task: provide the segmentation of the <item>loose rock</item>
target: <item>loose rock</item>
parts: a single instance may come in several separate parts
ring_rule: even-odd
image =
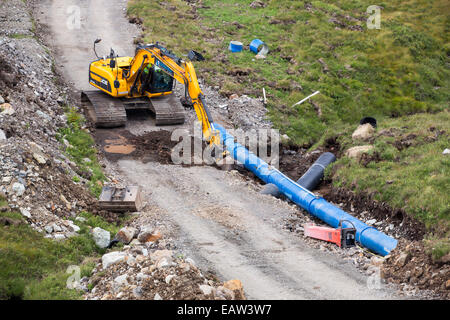
[[[98,227],[97,227],[93,229],[93,238],[97,246],[101,248],[105,248],[109,246],[110,242],[110,233],[107,231]]]
[[[350,158],[356,159],[360,159],[362,155],[362,154],[367,153],[372,150],[374,150],[374,146],[370,145],[366,145],[362,146],[356,146],[351,148],[347,150],[346,155],[347,156]]]
[[[137,233],[137,231],[135,228],[131,227],[125,227],[119,230],[119,232],[115,235],[115,239],[116,239],[120,241],[125,244],[129,244]]]
[[[110,252],[112,253],[108,253],[102,256],[102,263],[103,269],[107,269],[108,267],[112,265],[126,260],[127,258],[127,254],[123,252]]]
[[[367,123],[366,124],[360,125],[358,127],[354,132],[352,135],[352,139],[355,140],[366,140],[373,136],[372,135],[375,131],[375,130],[371,124]]]

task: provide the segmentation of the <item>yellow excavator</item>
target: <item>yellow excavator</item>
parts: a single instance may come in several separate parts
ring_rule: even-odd
[[[204,96],[200,88],[194,67],[191,61],[186,61],[180,58],[159,44],[138,45],[134,57],[117,56],[112,48],[109,55],[101,58],[97,54],[95,45],[102,40],[97,38],[94,43],[94,49],[97,59],[90,64],[89,71],[89,83],[98,90],[82,91],[81,96],[81,101],[87,109],[89,116],[97,127],[116,127],[125,125],[127,118],[126,111],[134,109],[148,109],[154,113],[156,125],[171,125],[182,124],[185,120],[183,104],[192,107],[195,111],[198,119],[201,123],[204,139],[213,145],[220,145],[220,137],[218,131],[214,130],[212,117],[207,107]],[[185,97],[180,100],[173,95],[174,80],[185,85]],[[191,50],[188,56],[191,60],[200,60],[204,58],[198,53]]]

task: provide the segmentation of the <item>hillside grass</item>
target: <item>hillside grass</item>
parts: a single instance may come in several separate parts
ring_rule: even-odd
[[[97,226],[116,233],[119,227],[108,223],[101,218],[87,213],[80,215],[86,218],[86,222],[73,221],[81,228],[79,235],[60,241],[44,238],[42,234],[31,228],[23,219],[20,213],[14,212],[0,212],[0,217],[7,217],[24,223],[17,225],[0,225],[0,299],[49,300],[81,299],[83,292],[78,290],[66,288],[66,283],[71,274],[66,272],[69,266],[75,265],[80,267],[80,277],[89,276],[95,265],[96,260],[107,250],[96,247],[89,230]],[[0,200],[0,208],[6,204],[5,200]]]
[[[443,150],[449,147],[450,115],[448,111],[434,114],[419,114],[384,120],[378,126],[373,144],[375,148],[368,155],[369,161],[358,161],[342,156],[334,165],[334,172],[333,181],[336,186],[355,190],[357,192],[373,193],[376,200],[386,202],[397,208],[403,209],[425,223],[429,227],[439,224],[447,230],[450,219],[450,156],[442,154]],[[338,140],[343,150],[366,143],[359,141],[353,141],[349,135],[341,135]]]
[[[198,2],[195,8],[182,0],[153,1],[131,0],[128,7],[129,17],[142,19],[144,43],[161,42],[181,57],[191,49],[202,52],[207,61],[194,63],[199,76],[212,86],[218,86],[221,93],[227,96],[235,93],[261,97],[263,86],[268,94],[269,117],[277,128],[288,135],[294,144],[315,148],[325,143],[328,138],[337,138],[343,151],[352,146],[351,135],[362,117],[371,116],[378,120],[379,129],[398,128],[396,137],[380,135],[374,142],[375,152],[381,158],[364,165],[344,157],[335,165],[334,183],[359,192],[375,193],[377,198],[418,218],[428,226],[441,229],[440,236],[448,235],[449,203],[449,160],[441,152],[450,145],[448,137],[449,127],[448,110],[450,97],[449,42],[450,20],[445,13],[450,11],[450,2],[443,0],[430,1],[422,0],[396,0],[377,3],[381,8],[381,29],[368,29],[366,23],[368,17],[367,8],[375,3],[367,0],[319,1],[267,0],[265,8],[250,8],[251,0],[206,0]],[[258,37],[269,45],[270,52],[265,60],[258,60],[248,49],[249,42]],[[393,145],[395,139],[401,139],[409,134],[418,135],[410,147],[400,151]],[[228,45],[231,40],[241,41],[248,47],[239,53],[228,52]],[[427,140],[432,126],[447,132],[433,141]],[[301,105],[291,106],[317,90],[322,93]]]
[[[381,29],[368,30],[366,24],[367,16],[366,9],[374,2],[364,0],[322,1],[265,1],[266,8],[250,8],[251,0],[202,0],[203,7],[195,10],[184,0],[152,1],[132,0],[129,5],[128,14],[143,19],[145,42],[161,42],[179,55],[186,54],[190,48],[203,53],[207,61],[195,63],[199,76],[205,79],[208,84],[219,87],[222,94],[244,93],[257,97],[261,97],[264,86],[269,96],[270,118],[281,131],[289,135],[297,144],[308,145],[315,143],[325,134],[337,132],[347,124],[357,123],[364,116],[373,116],[378,118],[393,117],[424,112],[437,112],[448,107],[450,73],[448,67],[450,47],[448,40],[450,21],[444,13],[450,10],[449,1],[395,0],[381,3]],[[267,43],[271,51],[265,60],[254,59],[254,54],[248,50],[238,53],[230,53],[227,48],[230,40],[238,40],[247,45],[255,38],[259,38]],[[316,108],[308,102],[294,108],[290,106],[319,89],[321,94],[313,98]],[[328,71],[324,73],[324,68],[319,59],[327,65]],[[236,77],[236,71],[242,74]]]
[[[81,172],[85,172],[89,174],[89,181],[88,185],[90,190],[94,196],[99,197],[102,189],[103,183],[106,179],[103,173],[102,168],[97,159],[97,152],[94,140],[88,131],[82,129],[85,120],[75,107],[67,107],[66,110],[67,122],[67,126],[59,130],[57,138],[61,143],[65,138],[69,143],[71,145],[64,150],[71,160],[75,162],[79,168]],[[75,176],[71,178],[75,182],[80,182],[79,176]],[[89,159],[89,161],[85,161],[85,159]]]

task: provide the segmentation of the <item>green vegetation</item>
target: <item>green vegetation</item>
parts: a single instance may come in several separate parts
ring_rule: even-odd
[[[370,115],[379,119],[423,112],[434,112],[448,108],[450,71],[446,65],[450,48],[448,44],[449,22],[444,13],[449,9],[448,1],[398,0],[381,3],[381,29],[366,29],[366,10],[373,2],[366,0],[320,1],[278,0],[266,1],[266,8],[250,8],[251,0],[202,0],[203,7],[195,10],[184,0],[173,0],[161,2],[141,0],[132,0],[129,6],[129,15],[142,18],[145,29],[145,42],[161,42],[179,55],[187,53],[190,48],[202,52],[208,61],[195,63],[199,75],[212,85],[221,84],[221,90],[223,94],[244,93],[255,96],[261,96],[263,86],[268,90],[270,117],[279,129],[290,136],[298,144],[314,144],[324,135],[338,132],[348,124],[354,124],[364,116]],[[238,53],[230,53],[227,49],[230,40],[238,40],[247,45],[255,38],[260,38],[268,44],[271,50],[266,60],[254,60],[254,54],[248,50]],[[318,89],[322,93],[312,99],[318,107],[305,103],[297,107],[290,106]]]
[[[429,227],[440,223],[439,229],[447,230],[450,219],[450,157],[443,155],[442,151],[449,146],[450,118],[449,112],[446,111],[434,114],[420,114],[391,119],[387,119],[380,123],[375,134],[376,138],[373,144],[375,148],[373,152],[367,156],[369,161],[354,161],[344,156],[335,163],[333,180],[335,185],[349,188],[359,192],[373,193],[375,199],[389,203],[393,207],[403,209],[425,223]],[[343,150],[362,143],[352,142],[350,135],[342,135],[338,140]]]
[[[66,285],[67,280],[73,273],[66,273],[70,265],[80,266],[81,277],[89,276],[95,265],[95,261],[100,255],[105,253],[107,249],[100,249],[94,243],[90,230],[96,227],[100,227],[115,235],[120,228],[120,224],[127,218],[123,217],[117,225],[106,222],[103,218],[83,211],[79,216],[84,218],[85,222],[73,221],[81,228],[77,236],[61,241],[44,238],[42,234],[31,228],[22,218],[21,214],[14,212],[0,212],[0,218],[8,218],[21,224],[0,225],[0,299],[30,299],[34,300],[61,299],[79,299],[83,296],[81,291],[68,289]],[[88,132],[82,129],[84,119],[73,107],[67,110],[68,126],[60,131],[58,137],[61,142],[64,138],[71,144],[66,150],[71,159],[80,167],[81,171],[90,173],[90,180],[89,185],[93,193],[98,195],[101,190],[100,182],[105,179],[96,156],[96,151],[93,147],[94,141]],[[0,207],[7,207],[7,202],[0,197]],[[75,175],[72,180],[76,182],[81,180]]]
[[[33,38],[33,36],[32,35],[22,34],[13,34],[9,35],[10,38],[19,39]]]
[[[319,1],[267,0],[264,8],[250,8],[251,0],[205,0],[195,9],[184,0],[170,0],[161,2],[131,0],[128,9],[129,16],[142,19],[144,30],[144,43],[160,41],[178,55],[186,54],[191,48],[205,55],[206,61],[195,63],[198,75],[214,86],[219,85],[221,93],[227,95],[235,93],[261,97],[263,86],[268,93],[269,115],[276,127],[291,137],[293,143],[314,148],[324,144],[328,138],[338,138],[343,151],[352,145],[351,134],[363,116],[374,116],[379,122],[378,134],[385,129],[395,130],[395,136],[381,135],[374,141],[375,149],[372,161],[359,163],[343,157],[334,167],[334,183],[361,192],[375,193],[375,197],[418,218],[428,226],[440,229],[439,234],[448,237],[449,201],[449,159],[441,154],[449,145],[449,131],[448,102],[450,97],[449,40],[450,21],[445,13],[450,10],[448,1],[396,0],[378,3],[381,8],[381,29],[368,29],[366,9],[374,2],[367,0]],[[271,50],[265,60],[259,60],[247,49],[240,53],[232,53],[227,50],[230,40],[238,40],[248,45],[255,37],[265,41]],[[410,134],[416,135],[409,147],[400,150],[395,145],[396,141],[405,138]],[[320,94],[311,99],[314,103],[305,103],[292,109],[291,105],[320,89]],[[446,132],[433,139],[432,127]]]
[[[450,239],[449,237],[445,237],[440,239],[433,238],[427,239],[425,240],[426,248],[426,249],[430,254],[434,262],[440,262],[442,258],[450,253]]]
[[[81,276],[89,276],[95,265],[94,261],[101,254],[105,253],[106,249],[98,249],[89,233],[90,228],[98,226],[112,232],[117,231],[119,227],[108,223],[98,216],[93,216],[87,213],[81,215],[88,220],[83,223],[75,221],[81,228],[79,235],[60,242],[45,238],[39,233],[33,229],[24,221],[19,225],[0,226],[0,299],[81,299],[82,291],[66,289],[66,282],[71,273],[65,273],[70,265],[80,266]],[[11,212],[1,212],[0,217],[7,217],[21,222],[22,217],[19,213]],[[0,207],[6,203],[1,199]]]
[[[105,179],[101,166],[98,162],[97,157],[97,152],[94,146],[95,144],[93,139],[88,131],[82,129],[84,119],[80,113],[79,114],[75,108],[67,108],[66,112],[67,118],[68,126],[60,130],[58,137],[59,141],[67,140],[70,145],[66,150],[70,158],[77,164],[80,169],[80,171],[85,173],[84,175],[89,178],[89,186],[92,193],[97,197],[100,195],[102,187],[102,183]],[[72,177],[73,181],[79,181],[79,177]],[[85,160],[89,158],[89,162]]]

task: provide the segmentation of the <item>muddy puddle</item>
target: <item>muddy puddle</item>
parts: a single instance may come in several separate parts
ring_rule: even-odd
[[[103,151],[108,154],[128,155],[132,153],[136,150],[136,146],[132,144],[129,143],[128,139],[123,136],[119,134],[111,133],[112,137],[111,139],[105,139],[105,144],[103,147]]]
[[[144,162],[154,161],[165,164],[171,164],[171,150],[177,142],[171,141],[171,132],[162,130],[149,132],[139,136],[134,135],[125,129],[95,129],[95,139],[97,144],[108,160],[115,161],[125,158],[130,158],[140,160]]]

